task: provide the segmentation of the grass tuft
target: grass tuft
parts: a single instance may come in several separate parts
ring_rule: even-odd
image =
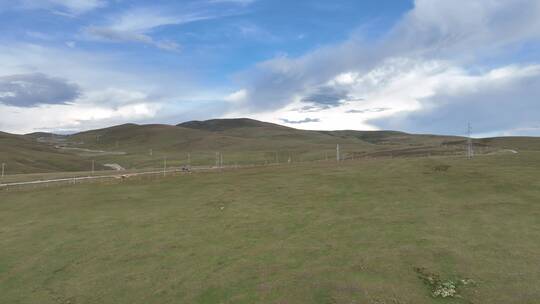
[[[441,279],[440,275],[436,273],[430,272],[424,268],[417,267],[415,270],[420,278],[431,290],[431,295],[436,298],[451,298],[460,297],[458,293],[458,288],[462,286],[469,286],[475,283],[472,279],[460,279],[456,280],[446,279],[445,280]]]

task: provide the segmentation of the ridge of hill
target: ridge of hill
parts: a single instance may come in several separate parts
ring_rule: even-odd
[[[125,168],[153,168],[162,166],[163,158],[168,158],[170,166],[177,166],[189,163],[195,165],[215,165],[216,153],[224,154],[224,164],[242,164],[335,159],[336,144],[340,144],[343,159],[386,156],[399,157],[440,155],[462,155],[467,141],[464,137],[439,135],[416,134],[394,131],[320,131],[302,130],[245,118],[235,119],[215,119],[203,121],[188,121],[177,125],[155,124],[142,125],[130,123],[68,135],[58,135],[50,133],[39,132],[23,135],[16,135],[0,132],[0,162],[7,162],[12,172],[20,173],[62,171],[88,170],[90,161],[95,160],[97,165],[116,163]],[[528,137],[498,137],[494,138],[475,139],[474,143],[478,153],[490,153],[500,150],[529,150],[540,151],[540,138]]]
[[[187,128],[210,131],[225,131],[233,129],[242,128],[270,128],[289,129],[293,129],[288,127],[247,118],[233,118],[229,119],[214,119],[202,121],[195,120],[181,123],[176,126]]]

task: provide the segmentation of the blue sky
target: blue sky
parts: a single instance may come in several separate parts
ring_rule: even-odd
[[[535,0],[471,0],[466,2],[441,0],[397,1],[393,0],[363,1],[194,0],[188,1],[67,0],[0,0],[0,108],[0,130],[17,133],[40,131],[72,132],[129,122],[144,123],[178,123],[186,120],[225,117],[248,117],[305,129],[350,129],[365,130],[388,129],[427,133],[463,134],[470,120],[478,136],[503,135],[540,135],[540,3]]]

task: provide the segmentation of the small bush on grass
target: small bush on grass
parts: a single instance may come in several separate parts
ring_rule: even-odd
[[[459,297],[457,290],[461,286],[465,286],[473,284],[474,282],[473,280],[469,279],[449,280],[451,279],[442,280],[438,274],[429,272],[424,268],[415,268],[415,270],[418,274],[419,278],[423,280],[425,284],[429,286],[433,297],[450,298]]]

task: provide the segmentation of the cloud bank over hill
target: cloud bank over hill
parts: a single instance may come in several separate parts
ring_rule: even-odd
[[[329,125],[341,128],[352,128],[363,123],[365,127],[403,129],[416,132],[463,133],[467,121],[471,121],[479,132],[498,132],[512,134],[512,130],[536,124],[534,117],[540,108],[536,101],[540,95],[536,84],[540,79],[540,71],[535,63],[515,63],[517,54],[529,43],[538,42],[540,35],[540,1],[438,1],[417,0],[413,9],[400,20],[390,32],[375,41],[365,41],[356,35],[341,44],[326,46],[299,57],[281,56],[261,63],[237,77],[245,92],[246,107],[254,111],[280,111],[280,117],[287,115],[293,119],[299,119],[305,115],[293,109],[321,109],[310,127],[324,129]],[[342,113],[356,114],[356,122],[342,120]],[[385,111],[355,111],[357,107],[388,109]],[[260,117],[270,119],[271,114],[264,113]],[[511,113],[514,119],[504,119]]]

